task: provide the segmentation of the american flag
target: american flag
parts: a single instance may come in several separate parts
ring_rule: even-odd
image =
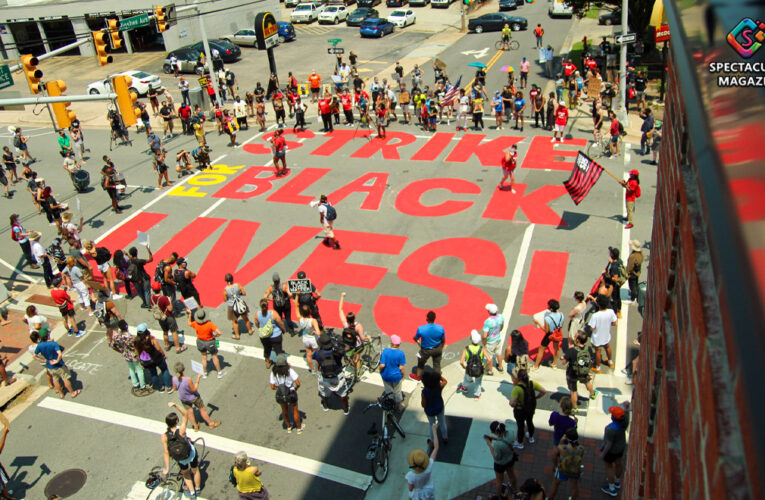
[[[449,85],[446,90],[444,97],[439,104],[443,107],[451,104],[454,99],[459,95],[461,79],[461,74],[460,76],[454,85]]]
[[[573,170],[570,177],[564,184],[576,206],[584,199],[601,175],[603,168],[597,163],[580,151],[577,156]]]

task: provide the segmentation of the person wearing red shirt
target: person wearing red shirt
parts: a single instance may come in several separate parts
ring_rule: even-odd
[[[332,115],[330,103],[330,96],[325,94],[325,97],[318,102],[318,111],[321,117],[324,127],[324,132],[329,132],[333,131],[332,119]]]
[[[153,311],[157,310],[160,316],[157,320],[159,325],[163,332],[163,337],[165,350],[170,350],[169,334],[171,334],[177,355],[188,348],[181,345],[179,341],[177,321],[174,316],[174,312],[172,302],[169,297],[162,293],[162,284],[155,282],[151,285],[153,294],[150,298],[150,304]]]
[[[611,153],[611,159],[615,158],[619,153],[619,149],[618,140],[620,136],[620,124],[613,110],[610,110],[608,114],[610,119],[611,119],[611,123],[609,132],[611,137],[610,141],[609,146]]]
[[[385,138],[385,134],[386,130],[388,110],[385,105],[385,102],[381,100],[378,104],[376,111],[376,117],[378,134],[377,138]]]
[[[639,171],[635,169],[630,171],[628,180],[621,182],[622,186],[626,189],[625,198],[627,213],[627,224],[624,229],[629,229],[633,227],[633,220],[635,204],[636,199],[640,197],[641,193],[639,177]]]
[[[555,116],[554,133],[551,142],[555,142],[558,134],[560,133],[560,142],[563,143],[564,141],[563,136],[565,127],[567,123],[569,113],[564,101],[561,99],[558,107],[555,112]]]
[[[345,117],[345,125],[353,125],[354,121],[353,112],[353,98],[349,94],[347,89],[344,89],[340,97],[342,107]]]
[[[284,175],[287,173],[286,160],[286,141],[283,136],[283,131],[279,128],[274,134],[271,140],[273,153],[273,160],[276,171],[276,176]],[[279,168],[279,160],[282,164],[282,169]]]
[[[499,190],[505,190],[504,183],[507,178],[510,177],[510,189],[512,193],[517,192],[513,189],[514,179],[514,172],[517,162],[517,145],[515,144],[511,146],[510,151],[507,151],[501,160],[501,164],[503,176],[498,186]]]
[[[84,335],[84,331],[77,331],[77,327],[75,319],[75,313],[74,306],[67,291],[61,288],[62,282],[63,281],[61,276],[55,276],[52,282],[53,288],[50,293],[62,316],[64,325],[68,331],[68,335],[75,335],[78,337]]]
[[[190,119],[192,112],[191,108],[188,104],[184,102],[178,109],[178,115],[180,118],[182,125],[182,129],[184,134],[193,134],[193,129],[190,123]]]
[[[564,74],[566,78],[567,79],[572,76],[577,69],[577,68],[571,61],[571,59],[567,59],[563,64]]]

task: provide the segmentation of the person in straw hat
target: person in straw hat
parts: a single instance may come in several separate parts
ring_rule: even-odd
[[[642,243],[638,240],[630,240],[629,244],[631,251],[630,255],[628,256],[626,273],[627,272],[630,297],[632,301],[636,301],[638,294],[638,282],[641,274],[644,257],[642,250]]]
[[[435,500],[435,488],[432,477],[432,471],[439,449],[439,443],[436,439],[433,445],[433,449],[429,457],[425,450],[418,449],[412,450],[408,456],[408,464],[410,469],[405,477],[407,482],[410,498],[416,500]],[[432,431],[435,435],[437,431],[437,424],[432,424]]]
[[[80,217],[79,226],[72,222],[73,216],[72,212],[66,212],[61,215],[62,225],[62,236],[67,240],[70,238],[78,242],[81,242],[80,232],[82,231],[83,227],[84,218],[82,216]]]

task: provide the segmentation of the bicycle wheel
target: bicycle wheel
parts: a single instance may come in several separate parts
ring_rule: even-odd
[[[404,440],[406,437],[406,435],[399,423],[397,419],[394,416],[390,419],[395,429],[401,436]]]
[[[586,155],[590,158],[595,158],[601,156],[603,152],[601,142],[599,141],[591,141],[586,150]]]
[[[372,339],[369,344],[365,356],[368,358],[365,360],[370,371],[376,371],[379,365],[382,351],[381,342],[381,337],[377,336]]]
[[[509,49],[512,50],[518,50],[520,46],[519,42],[516,40],[511,40],[509,44]]]
[[[348,393],[352,392],[354,386],[357,381],[357,373],[352,363],[348,362],[344,367],[343,370],[345,374],[346,383],[348,387]]]
[[[389,452],[388,447],[382,439],[379,438],[375,452],[375,455],[371,462],[372,474],[375,481],[379,483],[383,483],[387,477],[389,469]]]
[[[498,50],[505,50],[505,46],[502,40],[500,40],[495,43],[495,49]]]

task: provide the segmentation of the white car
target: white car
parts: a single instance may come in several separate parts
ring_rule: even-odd
[[[324,10],[324,6],[318,6],[313,3],[300,3],[291,14],[291,22],[296,23],[304,22],[309,23],[318,19],[319,14]]]
[[[415,24],[416,20],[416,16],[413,10],[409,9],[405,10],[399,10],[395,10],[390,13],[387,20],[395,26],[401,28],[411,25]]]
[[[101,94],[107,94],[111,92],[111,88],[110,79],[115,76],[129,76],[132,80],[129,90],[140,96],[147,94],[149,85],[158,90],[163,89],[162,83],[159,76],[136,70],[130,70],[121,73],[110,75],[109,78],[99,81],[93,82],[87,86],[87,92],[92,95]]]
[[[348,16],[349,12],[344,5],[330,5],[325,7],[323,11],[319,14],[318,19],[319,24],[324,23],[338,24],[343,21],[345,21]]]

